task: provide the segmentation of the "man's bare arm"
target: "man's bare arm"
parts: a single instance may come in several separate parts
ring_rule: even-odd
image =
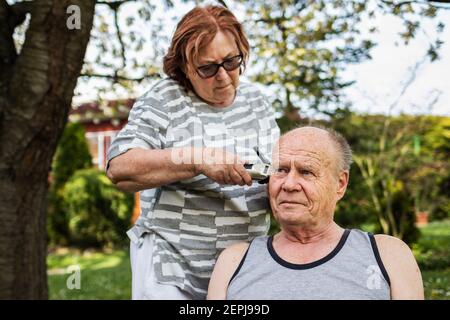
[[[228,285],[231,278],[238,267],[249,245],[248,243],[243,242],[231,246],[223,251],[218,258],[213,271],[209,284],[207,299],[210,300],[226,300]]]
[[[418,300],[424,299],[424,293],[421,273],[416,261],[409,247],[404,242],[397,238],[385,235],[375,235],[376,242],[378,247],[381,259],[389,276],[391,284],[391,299],[396,300]]]

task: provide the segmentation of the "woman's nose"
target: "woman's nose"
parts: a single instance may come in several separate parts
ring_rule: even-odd
[[[220,66],[218,71],[216,75],[216,79],[219,80],[223,80],[227,78],[228,76],[229,78],[228,72],[222,67],[224,66]]]

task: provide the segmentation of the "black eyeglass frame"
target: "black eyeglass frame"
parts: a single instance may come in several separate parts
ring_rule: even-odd
[[[196,68],[196,71],[199,76],[203,79],[207,79],[216,76],[220,68],[221,67],[222,67],[227,71],[231,71],[235,70],[241,66],[243,62],[243,54],[240,54],[229,58],[222,61],[222,63],[214,63],[200,66]],[[216,67],[216,71],[212,75],[208,76],[206,76],[202,74],[199,68],[206,67],[211,67],[209,66],[214,66]],[[225,65],[225,64],[230,62],[237,57],[241,58],[237,66],[231,69],[228,69]]]

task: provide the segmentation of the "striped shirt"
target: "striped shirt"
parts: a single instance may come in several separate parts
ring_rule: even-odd
[[[127,232],[132,241],[141,244],[146,233],[155,233],[155,246],[153,252],[154,270],[158,282],[175,285],[193,295],[195,299],[205,299],[210,276],[217,257],[223,249],[236,242],[249,241],[258,236],[267,234],[269,226],[269,209],[266,186],[255,183],[251,186],[242,186],[220,185],[202,174],[196,177],[140,192],[141,213],[134,227]],[[237,90],[233,104],[224,108],[214,108],[203,102],[193,92],[188,92],[175,81],[167,78],[157,82],[143,97],[136,101],[130,113],[127,125],[122,129],[112,143],[108,152],[108,161],[132,148],[155,149],[162,149],[188,147],[209,147],[220,148],[227,152],[234,153],[249,163],[261,163],[254,149],[256,145],[265,158],[270,159],[273,145],[279,136],[279,129],[276,123],[273,111],[259,89],[252,85],[241,83]]]

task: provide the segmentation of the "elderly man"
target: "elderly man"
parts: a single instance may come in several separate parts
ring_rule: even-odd
[[[208,299],[423,299],[423,289],[420,271],[411,251],[405,243],[398,239],[387,235],[375,235],[354,229],[345,229],[336,224],[333,219],[336,204],[344,195],[348,184],[351,159],[351,150],[345,139],[334,130],[312,127],[302,127],[289,132],[280,138],[273,154],[273,166],[268,188],[272,211],[281,228],[280,232],[273,236],[256,237],[252,242],[235,244],[222,252],[218,259],[209,284]]]

